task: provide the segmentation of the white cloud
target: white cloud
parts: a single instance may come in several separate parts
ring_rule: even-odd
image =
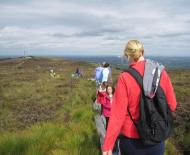
[[[188,2],[180,3],[175,0],[171,2],[159,1],[152,1],[144,0],[142,4],[138,0],[130,1],[121,0],[115,1],[92,0],[92,1],[81,0],[80,3],[74,0],[68,1],[54,0],[56,1],[45,0],[39,1],[35,0],[31,1],[26,1],[18,0],[16,1],[0,1],[0,54],[12,54],[16,54],[15,49],[18,51],[30,50],[31,54],[39,53],[39,51],[47,51],[43,53],[50,54],[54,52],[58,54],[67,54],[71,52],[78,54],[120,54],[127,40],[136,38],[144,42],[148,54],[155,55],[165,55],[167,50],[167,55],[178,55],[180,50],[183,55],[190,55],[190,47],[189,43],[190,37],[190,12],[187,6]],[[156,52],[153,54],[150,52]]]

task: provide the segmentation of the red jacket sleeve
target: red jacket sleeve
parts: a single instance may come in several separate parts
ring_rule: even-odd
[[[97,100],[98,103],[102,104],[105,97],[105,93],[103,92],[98,91]]]
[[[105,138],[104,144],[102,149],[105,151],[112,150],[116,139],[118,136],[120,132],[120,130],[124,122],[127,110],[128,102],[127,86],[123,78],[122,74],[121,74],[118,81],[113,98],[112,106],[111,110],[111,114],[109,122],[108,127]]]
[[[161,81],[160,83],[162,88],[165,88],[165,93],[168,104],[171,111],[174,112],[176,108],[177,104],[175,95],[173,87],[170,79],[168,75],[164,69],[162,73]]]

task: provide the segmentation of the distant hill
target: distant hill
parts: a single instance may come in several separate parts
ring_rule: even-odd
[[[77,60],[86,61],[92,63],[100,63],[104,61],[109,62],[112,66],[120,68],[126,68],[127,64],[127,59],[125,57],[117,56],[68,56],[64,58],[66,58],[70,60]],[[148,56],[145,58],[156,60],[166,66],[167,68],[172,69],[190,69],[190,57],[171,57],[157,56],[159,57],[153,56]]]

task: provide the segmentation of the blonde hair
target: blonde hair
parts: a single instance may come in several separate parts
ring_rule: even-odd
[[[142,56],[144,52],[144,48],[142,43],[140,41],[136,40],[129,40],[124,50],[124,55],[128,57],[130,57],[134,59],[136,61]]]

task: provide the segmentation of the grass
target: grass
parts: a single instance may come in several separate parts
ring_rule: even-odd
[[[170,140],[169,138],[167,141],[166,139],[165,146],[166,150],[165,148],[165,154],[163,155],[180,155],[181,154],[176,148],[172,142],[171,138]]]
[[[59,155],[72,155],[77,154],[82,155],[89,154],[100,155],[99,141],[95,126],[93,119],[94,114],[92,110],[92,105],[95,94],[94,87],[96,83],[86,80],[92,71],[93,68],[85,63],[79,62],[73,62],[64,60],[50,59],[36,59],[23,63],[17,67],[23,60],[11,60],[11,62],[1,62],[0,73],[1,94],[0,95],[1,100],[0,119],[1,120],[0,131],[1,136],[0,139],[0,155]],[[85,76],[83,79],[71,78],[71,73],[74,72],[77,66],[79,66],[85,70]],[[51,78],[48,70],[53,68],[60,78]]]
[[[190,102],[190,95],[189,97],[190,89],[190,83],[189,79],[190,75],[190,70],[186,69],[181,69],[177,70],[172,70],[168,71],[170,77],[173,85],[174,85],[174,89],[176,94],[177,101],[181,103],[183,103]]]
[[[94,66],[87,63],[70,61],[56,58],[37,58],[33,57],[32,59],[17,59],[0,61],[0,135],[0,155],[86,155],[90,154],[95,155],[100,155],[99,136],[98,138],[94,121],[94,113],[92,109],[92,104],[95,97],[95,83],[86,79],[92,77]],[[169,73],[173,83],[179,105],[176,114],[177,116],[175,120],[176,126],[177,127],[175,133],[166,143],[166,148],[165,155],[181,154],[190,147],[190,137],[189,133],[190,125],[186,122],[190,122],[190,107],[185,103],[190,101],[189,95],[190,89],[190,82],[188,77],[190,77],[190,70],[170,70]],[[84,78],[71,78],[71,75],[77,67],[84,70]],[[113,80],[115,85],[120,70],[113,69]],[[54,69],[57,75],[56,78],[52,78],[49,73],[49,69]]]
[[[56,142],[57,142],[63,138],[65,133],[65,128],[61,127],[63,126],[47,123],[42,124],[36,125],[31,128],[21,132],[14,134],[7,133],[0,138],[0,154],[8,154],[12,155],[19,154],[17,155],[32,154],[48,154],[48,152],[52,149],[56,147]]]

